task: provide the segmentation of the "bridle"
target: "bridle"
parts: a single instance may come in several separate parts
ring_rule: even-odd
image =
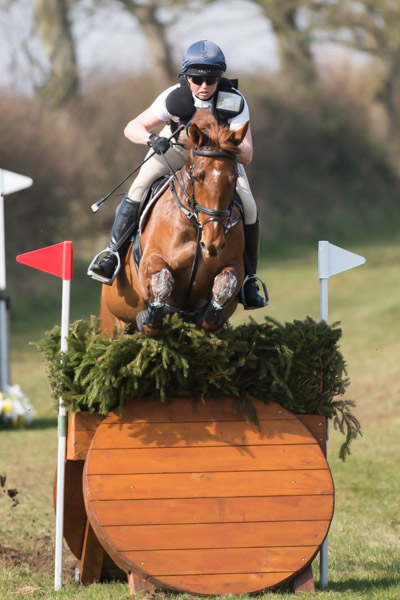
[[[205,150],[200,150],[194,147],[193,154],[193,159],[188,171],[192,192],[190,196],[187,192],[186,188],[179,180],[176,175],[170,181],[170,188],[177,206],[195,226],[201,237],[201,232],[205,225],[212,222],[217,222],[223,227],[225,235],[231,228],[231,219],[234,202],[232,197],[231,203],[227,209],[211,209],[197,203],[195,191],[195,180],[193,176],[194,170],[194,156],[200,156],[222,158],[227,158],[231,160],[236,160],[236,154],[227,151]],[[175,189],[174,184],[175,180],[183,193],[189,209],[181,202]],[[202,224],[199,218],[199,213],[203,213],[209,217]],[[223,219],[226,219],[224,223]]]
[[[175,202],[177,206],[195,226],[197,230],[196,250],[192,266],[190,278],[183,305],[184,308],[187,304],[197,272],[201,251],[201,242],[202,231],[205,225],[212,222],[218,222],[223,227],[225,235],[232,227],[232,212],[234,204],[234,194],[232,194],[231,203],[227,209],[211,209],[197,203],[195,195],[195,180],[193,176],[194,170],[194,156],[200,156],[222,158],[227,158],[232,160],[236,160],[236,154],[227,151],[205,150],[200,150],[194,147],[193,152],[192,162],[189,168],[188,173],[191,184],[192,191],[191,195],[188,194],[185,185],[179,181],[177,176],[168,165],[173,175],[170,180],[169,186]],[[180,200],[174,186],[174,182],[176,182],[183,194],[189,208],[186,207]],[[210,217],[202,223],[199,218],[199,213],[205,214]],[[225,223],[222,219],[226,219]]]

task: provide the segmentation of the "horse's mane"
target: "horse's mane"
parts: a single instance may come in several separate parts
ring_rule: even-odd
[[[224,151],[236,154],[240,152],[238,148],[231,138],[232,136],[232,130],[226,125],[220,125],[212,114],[208,110],[202,109],[196,110],[196,112],[191,122],[197,125],[197,126],[202,132],[206,134],[203,143],[198,147],[205,148],[210,148],[221,151]],[[186,146],[189,150],[195,146],[196,142],[189,136]]]

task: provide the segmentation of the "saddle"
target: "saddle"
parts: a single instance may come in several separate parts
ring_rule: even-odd
[[[167,188],[172,177],[171,175],[165,175],[156,179],[145,191],[140,202],[138,216],[139,226],[131,239],[133,245],[132,249],[134,261],[137,271],[138,269],[142,254],[140,243],[141,234],[144,230],[150,216],[152,208],[158,199]]]

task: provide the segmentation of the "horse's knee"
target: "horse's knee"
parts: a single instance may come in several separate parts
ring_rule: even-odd
[[[238,281],[235,275],[230,270],[226,270],[215,276],[212,292],[212,298],[211,300],[203,312],[198,316],[197,325],[207,330],[214,330],[222,327],[226,321],[224,310],[227,304],[233,297],[238,285]]]
[[[166,267],[155,273],[151,276],[150,285],[150,292],[152,297],[152,301],[153,305],[157,305],[164,304],[166,300],[172,292],[174,281],[171,273]]]
[[[165,301],[170,295],[172,291],[174,281],[171,272],[165,267],[151,275],[150,284],[150,298],[148,304],[148,308],[138,314],[136,320],[139,331],[152,336],[157,335],[162,327],[164,315],[164,309]]]
[[[216,307],[223,308],[226,304],[233,296],[237,288],[238,281],[235,275],[229,270],[225,270],[215,277],[213,286],[212,291],[212,301]]]

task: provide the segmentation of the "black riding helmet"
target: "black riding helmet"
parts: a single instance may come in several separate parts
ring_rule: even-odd
[[[201,40],[191,45],[185,52],[181,66],[181,73],[186,76],[216,76],[221,77],[226,70],[226,64],[224,55],[219,46],[214,43],[207,40]]]

